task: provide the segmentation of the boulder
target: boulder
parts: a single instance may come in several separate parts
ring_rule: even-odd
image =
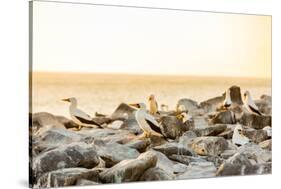
[[[219,97],[215,97],[207,100],[200,103],[200,107],[203,108],[206,113],[213,112],[215,112],[217,108],[221,106],[223,104],[224,98],[223,96],[217,96]]]
[[[63,128],[56,128],[50,127],[52,128],[46,127],[43,128],[38,131],[33,137],[33,150],[35,150],[37,155],[42,152],[50,150],[63,145],[69,144],[75,142],[77,142],[81,140],[81,136],[77,134],[74,132],[67,130]]]
[[[147,139],[139,140],[141,139],[137,139],[133,140],[125,144],[125,146],[138,150],[141,153],[145,152],[147,148],[150,144],[150,141]]]
[[[230,95],[232,103],[236,103],[237,104],[242,105],[243,103],[241,96],[241,92],[240,87],[236,86],[232,86],[228,89],[230,90]],[[225,94],[224,95],[225,97]]]
[[[106,126],[108,127],[106,128],[115,129],[122,129],[122,125],[124,124],[124,121],[118,120],[116,120],[114,121]]]
[[[192,130],[196,133],[197,136],[216,136],[226,130],[227,126],[228,125],[222,124],[215,124],[217,125],[212,125],[205,128],[200,128]]]
[[[247,137],[252,141],[256,143],[259,143],[267,139],[268,139],[267,131],[266,131],[262,129],[257,130],[252,128],[246,127],[244,127],[241,132],[242,134],[243,135]]]
[[[255,103],[259,109],[263,114],[270,115],[272,114],[272,100],[271,96],[265,95],[263,95],[259,98],[261,99],[255,100]]]
[[[180,106],[184,106],[185,110],[187,110],[189,113],[195,111],[193,110],[197,110],[199,107],[198,102],[195,101],[187,98],[182,98],[184,99],[180,99],[177,103],[176,108],[177,110]]]
[[[167,156],[174,155],[172,154],[183,155],[187,155],[191,156],[192,154],[192,152],[188,150],[189,149],[185,146],[179,143],[165,143],[165,144],[158,146],[157,146],[153,148],[154,150],[159,151]]]
[[[163,116],[165,117],[161,117],[160,125],[161,131],[164,136],[168,138],[174,139],[182,135],[183,133],[184,132],[188,130],[188,129],[185,124],[181,123],[183,122],[179,120],[179,119],[174,116]]]
[[[100,140],[95,140],[94,143],[94,145],[96,149],[98,155],[105,161],[106,167],[111,167],[120,162],[123,160],[130,159],[134,159],[138,157],[139,156],[139,152],[135,149],[128,147],[127,146],[112,142],[108,143],[106,143]]]
[[[195,116],[197,117],[193,117],[193,127],[190,127],[190,130],[205,128],[209,126],[209,124],[208,119],[204,116]]]
[[[113,120],[118,120],[133,119],[134,117],[134,115],[135,109],[128,105],[129,104],[121,103],[114,111],[110,117]]]
[[[217,136],[222,137],[226,139],[231,139],[233,135],[234,131],[234,129],[227,127],[229,128],[224,129],[226,130],[222,132],[217,135]]]
[[[229,149],[226,150],[222,153],[220,155],[223,159],[227,159],[231,157],[232,156],[237,153],[237,150]]]
[[[188,131],[184,133],[179,139],[179,143],[186,147],[187,147],[192,143],[192,139],[196,138],[197,136],[195,132],[191,131]]]
[[[202,178],[206,178],[215,177],[216,173],[216,169],[215,165],[211,162],[194,162],[190,163],[187,170],[182,174],[177,175],[177,179],[189,179]]]
[[[136,159],[124,160],[120,162],[114,166],[100,173],[100,177],[103,182],[108,183],[116,183],[127,182],[138,181],[140,177],[144,174],[145,171],[156,166],[157,160],[157,159],[156,155],[152,152],[149,151],[142,154]]]
[[[63,124],[65,128],[69,129],[70,128],[78,128],[78,125],[73,121],[63,116],[56,116],[56,118],[59,122]]]
[[[174,175],[170,174],[166,172],[162,169],[158,167],[153,167],[155,168],[151,168],[145,171],[143,175],[141,176],[140,181],[153,181],[168,180],[172,180],[174,179]]]
[[[37,184],[34,186],[40,188],[42,187],[47,188],[54,187],[71,186],[76,185],[79,179],[88,179],[92,181],[90,182],[98,182],[99,180],[99,171],[94,169],[76,168],[67,168],[65,169],[61,169],[54,171],[53,171],[46,173],[39,178]]]
[[[225,150],[226,150],[228,146],[228,142],[222,137],[215,137],[212,136],[208,137],[199,137],[192,139],[191,145],[190,145],[193,151],[199,155],[206,156],[216,156],[220,154]]]
[[[133,118],[132,118],[125,120],[124,121],[122,125],[121,126],[121,127],[123,130],[127,130],[137,135],[138,134],[139,134],[143,133],[142,129],[139,126],[134,116]]]
[[[136,135],[129,131],[125,130],[117,130],[105,128],[106,129],[98,129],[82,130],[78,132],[75,132],[82,136],[82,138],[81,140],[87,143],[91,143],[95,140],[101,140],[105,142],[113,142],[123,144],[127,143],[136,138]]]
[[[53,115],[49,113],[45,112],[38,112],[40,113],[35,113],[30,115],[31,117],[30,121],[31,125],[30,126],[32,133],[36,133],[39,129],[45,126],[50,126],[56,128],[65,128],[63,124]]]
[[[207,162],[207,160],[205,160],[205,159],[201,157],[196,157],[192,156],[180,155],[174,154],[170,156],[169,155],[169,159],[173,160],[174,161],[179,162],[183,164],[188,165],[193,162]]]
[[[99,158],[97,154],[96,150],[93,145],[88,145],[84,143],[73,143],[69,145],[65,145],[38,155],[33,160],[32,168],[35,178],[39,178],[44,173],[60,169],[77,167],[92,168],[98,165],[99,163]]]
[[[253,159],[256,164],[260,164],[267,163],[272,161],[272,152],[268,150],[264,149],[262,149],[258,144],[252,143],[248,143],[250,144],[246,144],[238,148],[238,152],[239,152],[246,155],[248,159]]]
[[[100,184],[98,183],[90,180],[84,179],[78,179],[76,183],[76,186],[87,186]]]
[[[244,113],[240,119],[240,123],[246,126],[248,126],[255,129],[262,129],[267,126],[271,126],[271,116],[261,116],[253,114],[248,113]]]
[[[272,149],[272,139],[268,139],[270,140],[266,140],[264,141],[259,143],[259,145],[262,149],[266,149],[271,151]]]
[[[211,124],[235,124],[236,122],[235,114],[231,111],[221,111],[223,112],[219,112],[214,116],[216,117],[214,117],[210,120]]]
[[[221,165],[217,172],[217,175],[220,176],[240,175],[260,174],[266,174],[271,172],[271,163],[267,163],[255,164],[254,166],[244,153],[236,153],[235,155],[229,158],[226,162]]]

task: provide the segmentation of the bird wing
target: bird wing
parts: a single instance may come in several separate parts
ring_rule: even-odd
[[[147,119],[145,119],[146,122],[154,132],[162,134],[161,131],[160,127],[157,127],[159,126],[154,124],[154,123]]]
[[[89,121],[92,120],[91,116],[90,116],[84,112],[78,109],[74,109],[73,112],[72,112],[75,117],[78,117]]]
[[[259,115],[262,116],[261,112],[257,109],[256,109],[250,105],[248,105],[250,109],[250,110]]]

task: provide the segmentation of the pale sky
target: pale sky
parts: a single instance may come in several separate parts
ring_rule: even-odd
[[[33,70],[38,71],[77,72],[112,73],[154,74],[223,76],[252,77],[271,77],[271,16],[244,15],[198,12],[163,10],[99,6],[43,2],[34,2],[33,39]]]

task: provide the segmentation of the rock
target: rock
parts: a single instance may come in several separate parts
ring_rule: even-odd
[[[56,116],[56,118],[59,122],[63,124],[65,128],[69,129],[70,128],[78,128],[78,125],[73,121],[63,116]]]
[[[186,109],[189,113],[195,111],[193,110],[197,110],[199,107],[198,102],[195,101],[190,99],[184,98],[182,99],[180,99],[177,103],[176,109],[178,109],[178,107],[183,106],[185,107],[185,111]]]
[[[76,186],[84,186],[95,185],[99,184],[99,183],[92,181],[84,179],[78,179],[76,183]]]
[[[239,175],[261,174],[271,173],[271,164],[266,163],[262,164],[258,164],[252,165],[251,161],[249,160],[245,154],[241,153],[236,153],[236,154],[227,160],[226,161],[226,162],[221,165],[217,172],[217,175],[220,176]]]
[[[35,187],[42,187],[46,188],[54,187],[71,186],[76,185],[77,181],[80,179],[86,179],[93,180],[89,182],[91,182],[96,181],[94,182],[99,182],[98,170],[93,169],[77,168],[68,168],[64,169],[60,169],[55,171],[53,171],[46,173],[38,179],[38,181]]]
[[[221,157],[225,159],[227,159],[231,157],[232,156],[237,153],[237,150],[225,150],[224,152],[220,154]]]
[[[145,139],[143,140],[142,140],[137,139],[133,140],[125,144],[125,146],[138,150],[141,153],[145,152],[147,148],[150,144],[150,141]]]
[[[225,150],[226,150],[228,146],[228,142],[222,137],[199,137],[192,139],[191,147],[195,153],[196,152],[198,155],[209,156],[216,156],[220,154]]]
[[[224,97],[222,96],[217,96],[219,97],[215,97],[207,100],[200,103],[200,107],[203,108],[206,113],[213,112],[215,112],[217,108],[221,106],[224,100]]]
[[[233,135],[234,131],[232,128],[226,128],[225,131],[224,131],[217,135],[217,136],[222,137],[226,139],[231,139]]]
[[[33,150],[35,150],[37,155],[42,152],[50,150],[63,145],[68,144],[75,142],[77,142],[81,140],[81,136],[77,134],[74,132],[67,130],[63,128],[56,128],[50,127],[52,128],[46,127],[43,128],[38,131],[33,137]]]
[[[174,139],[182,135],[183,133],[184,132],[188,130],[188,129],[185,124],[181,123],[183,122],[179,120],[179,119],[174,116],[163,116],[165,117],[161,117],[160,126],[162,134],[166,137],[172,139]]]
[[[121,103],[115,110],[110,117],[113,120],[119,120],[130,119],[134,119],[134,115],[135,109],[124,103]]]
[[[217,113],[215,117],[210,120],[211,124],[234,124],[236,123],[235,114],[231,111],[223,111],[218,113]]]
[[[262,149],[266,149],[271,151],[272,149],[272,139],[268,139],[270,140],[266,140],[264,141],[259,143],[259,145]]]
[[[189,130],[193,129],[191,130],[195,129],[199,129],[208,127],[209,125],[207,118],[203,116],[195,116],[197,117],[193,117],[193,123],[194,121],[193,125],[195,126],[189,128],[191,129]]]
[[[106,163],[106,167],[111,167],[123,160],[130,159],[134,159],[138,157],[139,156],[139,152],[135,149],[128,147],[127,146],[112,142],[108,143],[106,143],[100,140],[96,140],[95,142],[94,140],[94,145],[96,148],[98,154],[105,162]]]
[[[241,105],[243,104],[241,96],[241,92],[240,87],[236,86],[232,86],[228,89],[230,89],[230,95],[232,103],[235,103]]]
[[[167,156],[174,155],[172,154],[183,155],[187,155],[191,156],[192,154],[192,152],[191,152],[183,145],[179,143],[166,143],[160,146],[157,146],[153,148],[154,150],[159,151]]]
[[[212,162],[192,162],[188,167],[187,171],[182,174],[177,175],[177,179],[187,179],[204,178],[215,177],[216,173],[216,168]]]
[[[83,137],[81,140],[87,143],[90,143],[94,141],[95,140],[101,140],[105,142],[114,142],[118,143],[123,144],[127,143],[136,138],[136,136],[132,133],[130,131],[124,130],[102,129],[91,129],[89,130],[82,130],[78,132],[75,133],[77,133]]]
[[[247,137],[252,141],[256,143],[259,143],[267,139],[268,139],[267,131],[266,131],[262,129],[257,130],[252,128],[246,127],[245,126],[242,130],[241,134]]]
[[[32,117],[31,122],[33,124],[29,126],[32,128],[32,133],[36,133],[39,129],[45,126],[50,126],[56,128],[65,128],[63,124],[59,121],[58,120],[55,116],[49,113],[45,112],[38,112],[40,113],[36,113],[32,114]]]
[[[201,157],[188,156],[184,155],[178,155],[174,154],[170,156],[169,155],[169,159],[179,162],[183,164],[188,165],[192,162],[207,162],[207,160],[206,160]]]
[[[267,126],[271,126],[271,116],[261,116],[253,114],[245,113],[244,113],[239,122],[244,125],[247,126],[248,126],[255,129],[262,129]]]
[[[121,126],[122,129],[127,130],[135,134],[139,134],[143,133],[142,129],[139,126],[135,118],[136,117],[125,120]]]
[[[95,118],[91,119],[100,125],[107,124],[109,124],[115,120],[110,119],[112,118],[106,117],[93,117]]]
[[[272,160],[272,152],[268,150],[264,149],[262,149],[259,145],[252,143],[248,143],[250,144],[246,144],[238,148],[238,152],[242,153],[246,155],[248,159],[254,159],[257,164],[261,164],[269,162],[273,161]]]
[[[153,167],[155,168],[151,168],[145,171],[143,175],[141,176],[140,181],[151,181],[168,180],[172,180],[174,179],[174,175],[167,173],[162,169],[157,167]]]
[[[121,126],[123,125],[124,121],[119,120],[115,120],[117,121],[114,121],[106,126],[108,127],[106,128],[115,129],[121,129],[122,127]]]
[[[187,147],[192,143],[192,139],[196,138],[197,136],[195,132],[191,131],[188,131],[184,133],[179,139],[179,143],[186,147]]]
[[[192,130],[196,133],[197,136],[215,136],[223,132],[228,127],[224,124],[217,124],[215,125],[209,126],[205,128],[200,128]]]
[[[142,154],[136,159],[124,160],[120,162],[114,166],[100,173],[100,177],[103,182],[110,183],[117,183],[126,182],[137,181],[143,175],[145,171],[156,166],[157,160],[157,159],[156,155],[152,152],[149,151]]]
[[[271,138],[272,136],[272,128],[268,126],[264,127],[263,130],[265,130],[267,132],[267,136]]]
[[[255,103],[259,109],[263,114],[271,115],[272,111],[272,100],[271,96],[266,95],[262,95],[259,100],[255,100]]]
[[[38,155],[34,158],[33,159],[33,163],[32,167],[35,178],[38,178],[44,173],[56,170],[58,169],[69,168],[77,167],[92,168],[98,165],[99,163],[99,158],[97,154],[96,150],[93,146],[85,144],[86,143],[73,143],[69,145],[65,145],[57,148]]]

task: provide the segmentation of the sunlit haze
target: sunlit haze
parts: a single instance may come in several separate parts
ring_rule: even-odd
[[[38,71],[112,73],[145,74],[226,76],[271,78],[271,16],[264,16],[212,13],[183,11],[148,9],[115,7],[43,2],[34,2],[33,39],[33,70]]]

